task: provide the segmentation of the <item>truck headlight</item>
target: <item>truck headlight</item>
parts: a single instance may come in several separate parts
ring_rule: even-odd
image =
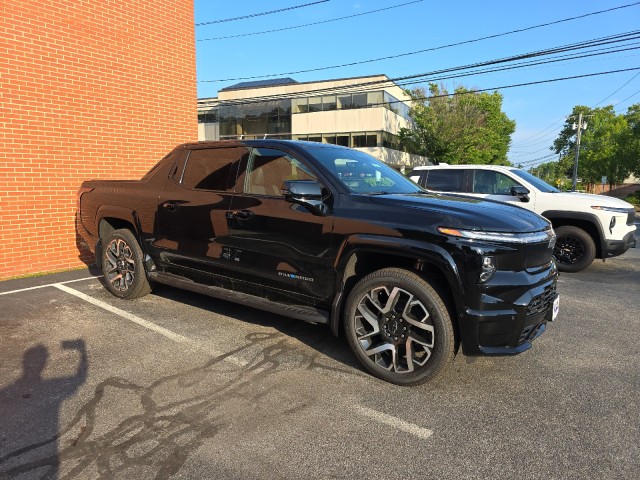
[[[467,239],[492,242],[525,244],[547,242],[551,241],[556,237],[552,229],[535,232],[517,233],[495,232],[490,232],[479,230],[467,230],[445,227],[438,227],[436,231],[449,236]]]

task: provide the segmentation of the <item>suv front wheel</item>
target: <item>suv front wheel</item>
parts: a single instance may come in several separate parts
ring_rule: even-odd
[[[595,260],[596,250],[595,244],[591,236],[585,231],[580,228],[573,226],[562,226],[555,229],[557,238],[553,254],[556,260],[559,271],[572,273],[580,271],[586,268]]]
[[[427,281],[413,272],[396,268],[386,268],[367,275],[358,282],[349,295],[345,312],[345,332],[352,351],[367,370],[382,379],[400,385],[415,385],[429,381],[441,373],[454,357],[455,343],[451,319],[443,300]]]

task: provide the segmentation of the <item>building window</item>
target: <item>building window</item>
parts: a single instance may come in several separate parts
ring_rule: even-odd
[[[348,95],[340,95],[337,97],[338,103],[338,109],[349,109],[353,108],[352,95],[350,94]]]
[[[365,93],[361,94],[353,94],[352,97],[352,102],[353,108],[365,108],[367,105],[367,95],[368,94]]]
[[[312,97],[308,99],[308,112],[312,113],[313,112],[318,112],[322,110],[322,98],[320,97]]]
[[[367,106],[370,107],[379,107],[383,106],[383,93],[382,91],[378,91],[376,92],[371,92],[367,93]]]
[[[336,100],[336,96],[334,95],[330,95],[328,96],[323,96],[322,98],[323,102],[322,109],[324,111],[336,110],[337,106]]]
[[[308,99],[306,98],[298,98],[292,100],[292,109],[293,113],[306,113],[309,111],[308,108]]]
[[[349,147],[350,143],[350,136],[347,134],[338,134],[336,137],[336,144],[342,146]]]

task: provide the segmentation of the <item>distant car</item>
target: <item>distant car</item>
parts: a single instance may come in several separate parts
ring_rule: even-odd
[[[560,271],[577,272],[589,266],[596,257],[604,259],[621,255],[635,244],[634,208],[630,203],[612,197],[572,192],[562,192],[524,170],[512,167],[487,165],[449,165],[441,164],[414,168],[410,175],[410,179],[429,190],[446,193],[457,193],[515,204],[542,215],[551,221],[558,238],[554,253]]]

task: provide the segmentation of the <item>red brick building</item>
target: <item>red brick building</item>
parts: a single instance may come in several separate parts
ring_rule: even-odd
[[[74,223],[76,191],[83,180],[94,178],[111,179],[138,178],[176,144],[197,139],[197,105],[193,0],[18,0],[3,2],[0,13],[0,278],[79,267],[92,257],[77,247]]]

